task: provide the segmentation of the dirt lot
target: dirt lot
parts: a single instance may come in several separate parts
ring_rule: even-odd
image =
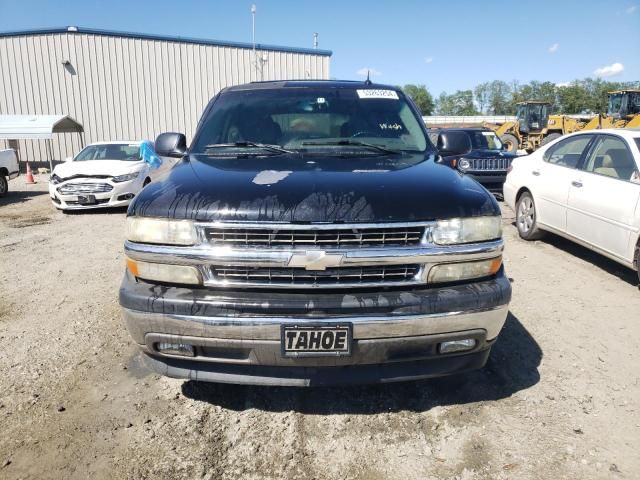
[[[486,369],[455,378],[384,386],[331,389],[283,389],[198,384],[160,377],[145,370],[120,319],[117,292],[123,268],[124,211],[66,215],[52,209],[46,193],[46,178],[41,177],[37,186],[26,186],[20,178],[9,183],[13,191],[0,205],[0,479],[40,478],[371,479],[530,479],[593,478],[636,479],[640,465],[640,322],[640,295],[632,272],[554,236],[542,242],[525,243],[517,239],[510,211],[505,210],[506,264],[515,291],[509,318]]]

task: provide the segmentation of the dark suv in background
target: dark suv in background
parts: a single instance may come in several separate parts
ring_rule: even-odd
[[[494,194],[502,195],[502,189],[507,173],[512,161],[517,155],[507,152],[499,138],[492,129],[478,128],[445,128],[443,129],[429,129],[429,136],[438,149],[441,155],[440,161],[472,177]]]

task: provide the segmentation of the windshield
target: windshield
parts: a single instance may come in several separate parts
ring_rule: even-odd
[[[337,149],[341,150],[364,149],[376,154],[383,154],[390,151],[407,151],[424,152],[430,145],[416,116],[403,96],[394,90],[327,88],[291,88],[227,92],[219,97],[202,123],[191,153],[218,154],[221,148],[252,147],[263,145],[277,146],[290,152],[312,152],[318,149]]]
[[[469,132],[471,139],[472,145],[474,149],[502,150],[503,146],[498,136],[494,132],[480,131],[475,132]]]
[[[139,145],[121,144],[103,144],[101,145],[91,145],[82,150],[74,159],[74,161],[107,160],[136,161],[140,161],[140,149]]]
[[[608,109],[608,114],[611,115],[621,112],[623,98],[623,94],[615,94],[609,96]]]

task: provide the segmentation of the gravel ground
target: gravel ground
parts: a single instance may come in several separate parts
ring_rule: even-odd
[[[508,321],[485,369],[457,377],[383,386],[313,389],[260,388],[183,382],[146,372],[120,318],[117,293],[124,265],[123,247],[124,211],[64,214],[53,209],[46,193],[46,176],[35,186],[25,185],[22,177],[9,183],[12,191],[0,205],[0,479],[50,478],[359,479],[601,479],[636,479],[640,465],[640,373],[638,366],[640,297],[633,272],[557,237],[529,244],[517,239],[512,212],[505,207],[506,266],[515,290]]]

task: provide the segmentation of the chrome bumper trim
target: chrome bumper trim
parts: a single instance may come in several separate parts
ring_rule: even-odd
[[[284,324],[295,325],[325,321],[332,322],[347,322],[353,324],[353,338],[357,340],[418,336],[481,329],[485,331],[487,340],[492,340],[498,335],[507,317],[508,305],[502,305],[491,309],[421,315],[332,317],[323,318],[313,317],[213,317],[151,313],[127,309],[123,309],[123,315],[126,325],[137,344],[144,344],[146,335],[150,333],[186,336],[246,340],[280,340],[280,326]]]
[[[125,254],[135,260],[160,263],[187,265],[211,265],[273,267],[288,267],[295,253],[299,253],[305,249],[235,249],[228,247],[214,247],[207,245],[185,247],[143,244],[125,241]],[[396,264],[431,264],[488,259],[497,257],[502,253],[504,246],[503,239],[486,242],[469,244],[440,246],[434,244],[409,247],[342,249],[323,249],[333,255],[342,255],[341,266],[391,265]]]

